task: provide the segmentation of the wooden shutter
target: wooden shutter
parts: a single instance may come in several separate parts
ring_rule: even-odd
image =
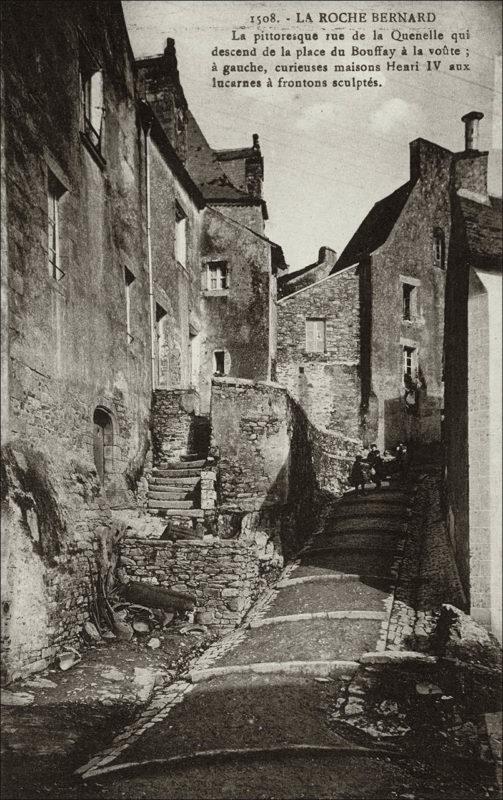
[[[316,352],[325,352],[325,320],[315,320],[315,348]]]
[[[306,318],[305,324],[306,336],[306,350],[312,352],[315,348],[315,321]]]

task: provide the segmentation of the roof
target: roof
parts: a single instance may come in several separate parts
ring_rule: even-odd
[[[229,223],[241,229],[245,229],[256,237],[270,245],[272,253],[272,265],[274,271],[287,269],[288,266],[285,260],[283,250],[281,246],[264,235],[241,223],[223,213],[213,207],[212,211],[221,216]]]
[[[358,263],[364,256],[372,253],[385,243],[402,211],[413,187],[414,183],[410,181],[400,187],[391,194],[376,203],[361,224],[352,238],[346,246],[332,271],[336,272],[344,268]]]
[[[324,246],[319,249],[318,261],[298,270],[282,275],[278,278],[278,295],[281,297],[287,296],[301,288],[308,286],[320,280],[320,278],[330,274],[337,260],[337,255],[335,251],[328,247]]]
[[[502,261],[502,199],[497,197],[489,196],[489,204],[482,203],[463,197],[459,197],[459,201],[465,229],[466,238],[470,259],[473,265],[481,268],[488,267],[501,267]]]
[[[195,203],[198,208],[203,208],[205,204],[204,196],[178,156],[162,126],[149,103],[143,100],[138,100],[138,107],[140,115],[146,124],[150,126],[151,136],[158,146],[161,153],[177,178],[183,187]]]
[[[207,202],[229,202],[247,204],[261,202],[251,198],[249,194],[237,188],[230,180],[219,163],[219,154],[211,148],[190,110],[187,114],[187,157],[186,166],[193,179],[198,185]]]

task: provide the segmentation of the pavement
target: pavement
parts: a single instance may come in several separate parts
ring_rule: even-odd
[[[279,760],[295,756],[297,766],[282,787],[288,786],[288,797],[304,796],[306,778],[297,761],[315,764],[337,753],[342,771],[365,753],[376,767],[373,758],[381,759],[381,773],[389,762],[390,745],[374,742],[362,745],[334,730],[322,710],[328,708],[336,696],[342,696],[359,666],[359,657],[368,652],[384,652],[397,572],[397,544],[406,536],[409,500],[403,490],[388,487],[380,491],[372,490],[364,497],[349,494],[325,511],[319,527],[296,561],[288,565],[273,588],[264,594],[238,629],[216,643],[190,665],[186,674],[166,690],[161,690],[139,720],[116,737],[111,746],[80,767],[78,773],[87,782],[111,778],[116,791],[120,781],[122,796],[140,788],[136,782],[146,769],[197,769],[206,762],[207,777],[200,777],[203,787],[215,769],[222,771],[222,762],[230,758],[234,766],[258,758],[261,766],[251,783],[246,769],[242,780],[236,773],[205,796],[267,796]],[[164,784],[164,797],[175,797],[180,787]],[[312,791],[320,792],[319,764]],[[153,783],[150,793],[141,796],[157,796]]]
[[[380,491],[370,488],[364,497],[350,493],[324,507],[317,530],[294,561],[288,564],[275,584],[260,597],[237,630],[183,660],[183,666],[166,682],[154,679],[147,702],[109,728],[108,746],[100,750],[99,739],[90,738],[78,764],[72,759],[76,783],[63,794],[43,795],[82,798],[258,798],[400,798],[404,800],[444,798],[491,798],[497,796],[492,760],[482,761],[476,746],[481,734],[471,720],[457,719],[462,710],[452,696],[453,676],[443,674],[433,659],[416,654],[390,654],[385,648],[393,645],[391,617],[410,516],[411,496],[402,487],[386,486]],[[452,752],[442,746],[453,719],[466,740]],[[136,662],[128,679],[134,686]],[[89,747],[94,740],[99,745],[92,753]],[[493,740],[497,733],[497,720],[493,722]],[[30,797],[22,792],[11,797]]]

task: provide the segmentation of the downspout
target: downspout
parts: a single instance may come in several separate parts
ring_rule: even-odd
[[[155,342],[156,338],[155,323],[155,314],[153,280],[151,227],[151,192],[150,169],[150,133],[153,119],[151,112],[144,122],[145,150],[146,176],[146,203],[147,225],[147,249],[149,289],[149,304],[150,326],[151,352],[151,377],[152,393],[156,387],[156,361]]]
[[[1,216],[0,220],[1,234],[1,256],[0,260],[1,278],[0,282],[1,334],[0,340],[1,344],[1,401],[0,405],[1,415],[1,422],[0,426],[2,446],[8,442],[10,437],[9,380],[10,363],[9,352],[9,269],[7,199],[6,168],[6,128],[5,105],[5,92],[3,64],[0,64],[0,139],[0,198]]]

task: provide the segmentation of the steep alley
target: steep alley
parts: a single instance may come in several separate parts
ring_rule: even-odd
[[[131,775],[143,774],[145,767],[155,766],[164,797],[273,797],[286,792],[288,797],[317,796],[327,781],[325,757],[339,755],[338,781],[349,786],[358,784],[359,769],[353,762],[368,750],[337,734],[321,721],[320,707],[326,706],[335,686],[344,689],[364,652],[384,650],[396,568],[397,545],[407,532],[408,499],[403,491],[388,488],[359,498],[349,494],[323,514],[318,530],[296,560],[285,568],[279,582],[260,599],[239,629],[218,642],[193,664],[185,681],[180,681],[157,695],[138,723],[118,737],[111,747],[78,771],[85,780],[114,777],[113,786],[103,787],[107,796],[159,796],[159,783],[148,781],[150,788],[145,795]],[[370,763],[365,767],[372,785],[387,761]],[[276,759],[287,758],[281,769]],[[197,779],[191,773],[203,770]]]

